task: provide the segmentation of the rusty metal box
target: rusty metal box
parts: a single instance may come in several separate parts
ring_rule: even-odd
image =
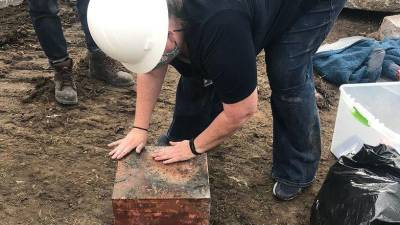
[[[157,147],[146,147],[145,151],[139,155],[133,153],[124,159],[118,162],[116,177],[112,199],[115,219],[114,221],[115,225],[209,225],[210,205],[210,194],[207,158],[205,154],[188,161],[167,165],[154,161],[150,154]]]

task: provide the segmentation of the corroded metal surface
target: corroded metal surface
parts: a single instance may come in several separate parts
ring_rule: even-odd
[[[130,155],[123,160],[118,162],[116,177],[113,194],[113,207],[115,219],[115,225],[209,225],[210,207],[210,196],[208,170],[207,159],[206,155],[202,155],[190,161],[166,165],[153,160],[150,153],[157,149],[156,147],[146,147],[146,149],[142,154],[138,155],[134,153]]]
[[[152,159],[150,153],[156,149],[156,147],[146,147],[146,150],[139,155],[135,153],[131,154],[123,160],[118,162],[116,177],[112,199],[199,199],[210,198],[207,158],[205,154],[186,162],[182,162],[169,165],[165,165]]]
[[[210,207],[209,199],[172,200],[151,199],[153,200],[113,200],[114,213],[115,219],[115,225],[209,225],[209,211]]]

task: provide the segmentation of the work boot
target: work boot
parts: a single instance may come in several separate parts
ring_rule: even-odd
[[[117,87],[128,87],[134,85],[134,81],[132,75],[128,73],[120,71],[121,72],[116,73],[114,69],[115,62],[110,58],[105,55],[102,51],[97,51],[93,53],[89,52],[89,76],[96,79],[100,80]]]
[[[66,105],[74,105],[78,103],[77,93],[77,89],[74,80],[72,71],[73,63],[72,59],[68,59],[64,61],[59,63],[53,64],[53,66],[55,70],[55,77],[54,81],[55,85],[55,98],[58,103]]]

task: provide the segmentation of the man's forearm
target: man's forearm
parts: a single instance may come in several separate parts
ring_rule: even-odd
[[[199,136],[195,138],[194,143],[198,152],[201,153],[205,152],[215,147],[221,143],[227,138],[229,137],[246,122],[257,112],[257,97],[258,99],[257,89],[255,89],[252,94],[251,94],[240,102],[232,104],[224,104],[224,111],[221,112],[205,131],[202,132]]]
[[[135,116],[134,125],[140,127],[147,129],[149,126],[151,115],[154,109],[156,102],[161,90],[162,84],[164,80],[167,68],[161,68],[153,71],[147,74],[137,75],[137,94]]]
[[[196,147],[196,149],[199,153],[203,153],[217,146],[222,143],[225,139],[229,137],[237,130],[248,120],[250,116],[246,117],[239,121],[233,120],[229,117],[223,112],[221,112],[210,125],[207,129],[202,132],[199,136],[195,138],[194,142]]]

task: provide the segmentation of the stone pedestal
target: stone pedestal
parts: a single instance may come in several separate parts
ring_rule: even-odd
[[[0,9],[4,8],[8,6],[15,6],[19,5],[23,3],[23,0],[0,0]]]
[[[149,154],[157,148],[153,147],[147,147],[145,151],[139,155],[133,153],[123,160],[118,162],[116,177],[112,200],[115,219],[115,225],[209,225],[210,205],[210,195],[208,171],[207,159],[206,155],[202,155],[190,161],[167,165],[154,161]]]
[[[400,0],[348,0],[346,4],[347,9],[348,8],[364,10],[372,11],[387,12],[400,12]]]

